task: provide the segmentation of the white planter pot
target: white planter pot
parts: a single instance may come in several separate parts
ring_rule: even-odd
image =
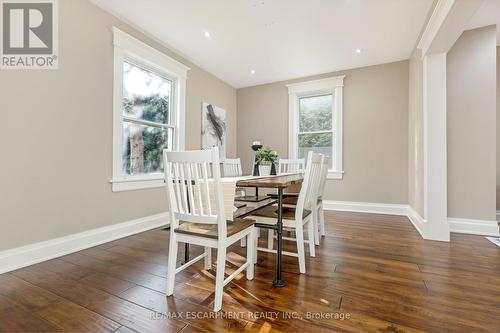
[[[271,165],[259,165],[259,175],[262,176],[270,176],[271,172]]]

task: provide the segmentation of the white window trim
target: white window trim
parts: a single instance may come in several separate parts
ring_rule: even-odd
[[[187,73],[190,68],[113,26],[114,62],[113,107],[113,176],[111,181],[113,192],[125,191],[160,187],[164,186],[164,177],[162,173],[128,176],[122,174],[122,156],[123,124],[122,106],[123,94],[123,64],[126,59],[132,59],[167,76],[174,81],[175,87],[174,91],[175,95],[172,114],[175,127],[173,145],[173,150],[183,150],[185,146],[185,102]]]
[[[342,150],[343,144],[343,82],[345,75],[328,78],[291,84],[287,85],[289,94],[289,146],[288,155],[290,159],[296,159],[298,154],[299,110],[299,98],[304,96],[334,93],[334,119],[333,128],[336,138],[333,150],[336,157],[333,163],[333,168],[328,171],[328,179],[342,179],[344,174],[343,165],[343,154]]]

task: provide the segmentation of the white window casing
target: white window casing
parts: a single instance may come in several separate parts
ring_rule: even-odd
[[[342,179],[344,174],[343,165],[343,95],[343,88],[345,75],[297,83],[287,85],[289,94],[289,141],[288,158],[293,159],[298,159],[299,108],[299,98],[307,96],[333,94],[332,114],[333,118],[332,126],[332,130],[334,134],[334,139],[332,147],[333,167],[328,172],[328,179]]]
[[[172,150],[183,150],[185,143],[185,107],[186,83],[188,67],[113,26],[114,62],[113,103],[113,153],[112,188],[113,192],[160,187],[164,186],[164,178],[163,173],[156,173],[136,175],[124,175],[122,169],[123,123],[127,117],[123,115],[123,66],[125,61],[130,61],[172,80],[171,123],[164,126],[173,128],[173,137]]]

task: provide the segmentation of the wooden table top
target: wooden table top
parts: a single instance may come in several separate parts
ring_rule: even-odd
[[[296,174],[291,174],[274,176],[260,177],[242,179],[237,181],[236,186],[239,187],[248,187],[271,188],[285,188],[289,186],[294,184],[298,184],[302,183],[304,177],[303,173],[298,173]]]

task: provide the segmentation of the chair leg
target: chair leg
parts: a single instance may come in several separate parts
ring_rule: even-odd
[[[225,267],[226,255],[226,249],[221,243],[217,250],[217,262],[216,277],[215,294],[215,298],[214,311],[216,312],[221,310],[222,306],[223,288]]]
[[[325,231],[325,227],[324,214],[323,204],[321,201],[319,208],[319,214],[320,228],[320,232],[321,236],[325,236],[326,235]]]
[[[274,247],[274,230],[270,229],[268,229],[268,243],[267,245],[268,249],[272,250]]]
[[[205,253],[206,255],[204,259],[204,266],[205,270],[210,270],[211,268],[211,262],[212,252],[210,247],[205,247]]]
[[[260,233],[260,228],[254,228],[254,253],[253,260],[255,265],[257,262],[257,256],[258,240]]]
[[[313,224],[313,241],[315,245],[319,245],[320,244],[319,229],[318,212],[317,208],[316,210],[313,209],[312,215],[312,219],[311,223]]]
[[[304,274],[306,272],[305,261],[304,239],[304,236],[302,226],[302,221],[299,221],[300,225],[296,227],[296,237],[297,249],[299,265],[299,269],[300,273]]]
[[[254,248],[255,244],[254,240],[255,238],[254,234],[255,232],[255,228],[252,228],[251,232],[246,236],[248,245],[247,248],[247,260],[248,266],[246,270],[246,274],[247,280],[253,280],[254,276],[254,260],[255,250]]]
[[[171,232],[169,247],[169,251],[167,271],[167,296],[173,295],[175,280],[175,274],[177,258],[178,243],[175,236],[175,232]]]
[[[315,257],[315,245],[314,243],[315,237],[317,230],[313,220],[309,220],[308,224],[307,222],[308,228],[308,239],[310,255],[311,257]]]
[[[240,242],[241,247],[246,247],[247,245],[247,241],[246,237],[245,237],[241,239]]]

